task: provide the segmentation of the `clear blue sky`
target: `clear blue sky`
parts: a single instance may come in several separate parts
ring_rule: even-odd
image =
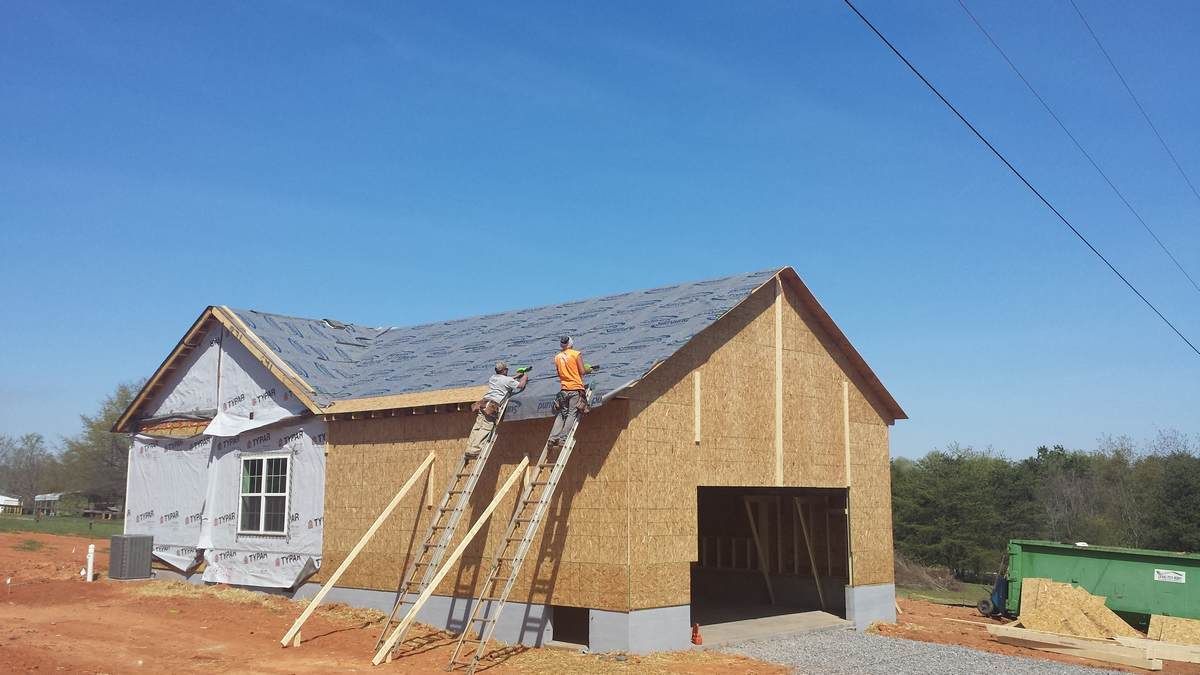
[[[1090,448],[1103,433],[1149,438],[1161,427],[1200,432],[1200,361],[1082,246],[838,2],[624,4],[583,7],[477,4],[467,9],[384,3],[9,3],[0,19],[0,229],[8,320],[0,334],[0,433],[70,434],[117,382],[148,375],[206,305],[220,304],[372,324],[405,324],[559,301],[789,264],[796,268],[911,416],[893,429],[893,454],[912,456],[953,441],[1024,455],[1041,443]],[[1183,279],[1012,75],[953,0],[906,3],[861,0],[861,7],[1192,339],[1200,339],[1200,295]],[[1200,210],[1066,2],[975,2],[969,4],[1193,274],[1200,275]],[[1078,1],[1192,177],[1200,179],[1199,11],[1194,3]]]

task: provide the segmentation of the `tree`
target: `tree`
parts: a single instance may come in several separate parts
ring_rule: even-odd
[[[57,459],[52,451],[46,446],[44,438],[40,434],[30,433],[16,439],[6,436],[0,436],[0,482],[20,500],[25,508],[33,509],[35,495],[60,487],[57,483]]]
[[[82,431],[76,436],[65,439],[65,451],[62,458],[68,489],[83,492],[102,501],[113,502],[123,506],[130,439],[124,434],[111,433],[110,429],[132,401],[140,387],[140,383],[124,383],[118,385],[115,391],[102,402],[100,409],[94,416],[81,415]]]

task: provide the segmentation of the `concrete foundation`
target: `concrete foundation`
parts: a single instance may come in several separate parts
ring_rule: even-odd
[[[691,646],[690,605],[677,606],[621,612],[593,609],[589,610],[589,650],[593,652],[628,652],[638,654],[686,649]]]
[[[872,623],[879,621],[892,623],[896,622],[895,603],[895,584],[876,584],[878,585],[845,586],[845,595],[846,618],[853,623],[857,630],[863,631]]]

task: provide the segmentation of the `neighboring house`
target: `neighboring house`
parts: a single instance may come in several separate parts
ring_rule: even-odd
[[[157,557],[188,572],[203,558],[205,580],[312,591],[326,570],[336,567],[398,488],[432,449],[438,453],[434,481],[439,495],[474,420],[468,405],[481,396],[495,359],[535,366],[529,389],[514,399],[471,505],[477,513],[520,458],[538,453],[548,433],[551,402],[558,388],[551,361],[561,334],[573,335],[588,362],[603,366],[591,379],[594,409],[581,423],[577,445],[497,632],[498,639],[536,644],[552,638],[587,644],[594,651],[651,651],[687,647],[691,626],[734,613],[752,616],[774,599],[796,610],[823,606],[864,628],[874,620],[895,620],[888,429],[904,412],[790,267],[556,305],[409,327],[379,328],[216,307],[205,310],[113,428],[133,434],[125,531],[154,534]],[[396,511],[340,582],[330,599],[388,608],[414,537],[422,535],[430,512],[411,497]],[[437,590],[419,620],[459,630],[503,531],[504,516],[496,517]],[[511,512],[514,493],[496,514]]]
[[[21,514],[22,510],[20,500],[16,498],[3,495],[0,495],[0,513],[9,514]]]
[[[59,506],[59,502],[65,493],[47,493],[35,495],[34,501],[34,508],[36,513],[40,515],[53,516],[58,514]]]

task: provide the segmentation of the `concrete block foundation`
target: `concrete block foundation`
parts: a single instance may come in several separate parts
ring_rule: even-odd
[[[895,606],[895,584],[876,584],[878,585],[845,586],[845,597],[846,619],[854,623],[855,628],[860,631],[865,630],[872,623],[879,621],[894,623],[896,619]]]

